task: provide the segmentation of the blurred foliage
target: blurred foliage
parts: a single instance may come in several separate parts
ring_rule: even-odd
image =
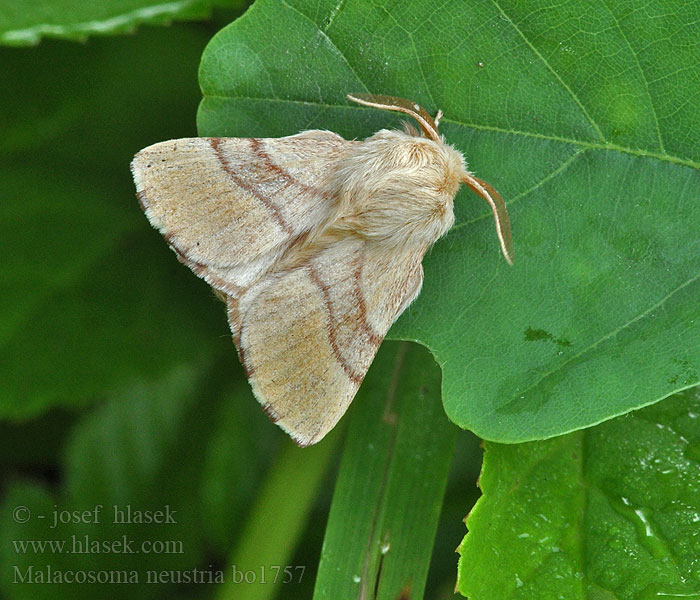
[[[0,4],[0,44],[18,46],[36,44],[44,37],[50,37],[73,40],[86,40],[89,36],[114,34],[134,31],[137,26],[145,24],[166,24],[176,20],[200,18],[210,15],[212,6],[241,9],[248,4],[243,0],[102,0],[98,2],[91,0],[15,0]]]

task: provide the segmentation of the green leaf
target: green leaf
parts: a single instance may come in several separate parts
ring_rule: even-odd
[[[168,24],[174,19],[189,19],[202,18],[208,15],[215,0],[99,0],[9,0],[0,5],[0,44],[18,46],[36,44],[45,36],[73,40],[83,40],[90,36],[131,32],[141,24]]]
[[[486,444],[481,480],[482,496],[466,521],[469,532],[460,548],[458,591],[474,600],[508,600],[536,598],[647,600],[661,597],[700,598],[700,548],[697,535],[700,514],[700,394],[692,390],[672,397],[660,403],[583,431],[541,442],[513,445]]]
[[[352,106],[344,99],[346,92],[381,92],[407,97],[445,115],[440,126],[447,140],[465,153],[473,170],[502,193],[511,214],[517,259],[512,269],[501,259],[489,208],[464,189],[456,200],[456,226],[424,259],[425,281],[421,296],[390,332],[391,337],[419,341],[430,348],[443,371],[443,401],[449,417],[457,424],[493,441],[514,442],[545,438],[592,425],[700,383],[700,239],[696,233],[700,215],[700,103],[694,101],[700,46],[695,25],[700,17],[696,3],[680,4],[671,11],[659,0],[645,3],[643,12],[625,4],[585,3],[553,6],[543,0],[439,4],[425,0],[399,3],[259,0],[243,17],[213,38],[202,58],[200,82],[204,96],[197,119],[201,135],[278,136],[309,128],[329,128],[347,137],[367,136],[380,127],[396,126],[399,120],[388,113]]]
[[[439,404],[440,372],[426,350],[416,345],[403,343],[385,343],[372,366],[353,406],[351,420],[326,532],[313,600],[368,597],[394,600],[409,591],[411,599],[422,597],[457,430],[447,421]]]

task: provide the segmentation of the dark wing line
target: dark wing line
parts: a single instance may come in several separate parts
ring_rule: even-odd
[[[291,236],[294,234],[294,230],[290,226],[283,217],[279,208],[272,200],[260,192],[257,186],[249,183],[237,176],[229,164],[223,152],[220,147],[221,142],[227,138],[208,138],[208,142],[214,151],[217,158],[222,168],[238,187],[247,191],[268,208],[279,225],[285,233]]]

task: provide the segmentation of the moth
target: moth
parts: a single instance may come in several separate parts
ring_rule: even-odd
[[[301,446],[317,443],[333,428],[351,403],[389,327],[419,294],[423,279],[422,259],[429,247],[454,225],[453,202],[461,182],[487,201],[493,211],[500,247],[508,263],[513,263],[509,220],[503,200],[492,187],[468,171],[463,155],[447,143],[437,130],[441,112],[433,119],[423,108],[407,100],[388,96],[354,94],[347,97],[360,105],[404,113],[417,121],[420,131],[407,124],[404,131],[382,129],[365,140],[346,140],[331,131],[311,130],[284,138],[195,138],[166,141],[145,148],[136,155],[131,165],[141,208],[183,263],[217,290],[225,300],[233,339],[253,392],[267,414]]]

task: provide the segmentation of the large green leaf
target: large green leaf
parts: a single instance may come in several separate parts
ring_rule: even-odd
[[[697,233],[700,216],[700,103],[696,102],[700,61],[699,4],[678,4],[672,11],[660,0],[645,3],[643,11],[631,3],[578,2],[554,6],[542,0],[468,3],[331,1],[259,0],[244,17],[214,37],[203,57],[199,76],[203,94],[198,123],[201,135],[278,136],[309,128],[328,128],[347,136],[367,136],[380,127],[398,124],[393,115],[349,105],[346,92],[381,92],[407,97],[446,114],[440,126],[447,139],[466,154],[473,170],[500,190],[511,212],[516,252],[516,265],[510,269],[500,256],[489,208],[465,190],[456,198],[457,225],[426,258],[423,294],[393,329],[390,337],[417,340],[429,346],[443,370],[443,402],[452,421],[494,441],[514,442],[548,437],[591,425],[699,383],[700,368],[700,237]]]
[[[515,445],[486,444],[481,486],[484,494],[466,521],[469,531],[462,545],[458,589],[472,600],[509,600],[539,598],[649,600],[656,598],[700,598],[700,549],[698,538],[700,510],[700,395],[693,389],[659,403],[592,428],[546,441]]]

